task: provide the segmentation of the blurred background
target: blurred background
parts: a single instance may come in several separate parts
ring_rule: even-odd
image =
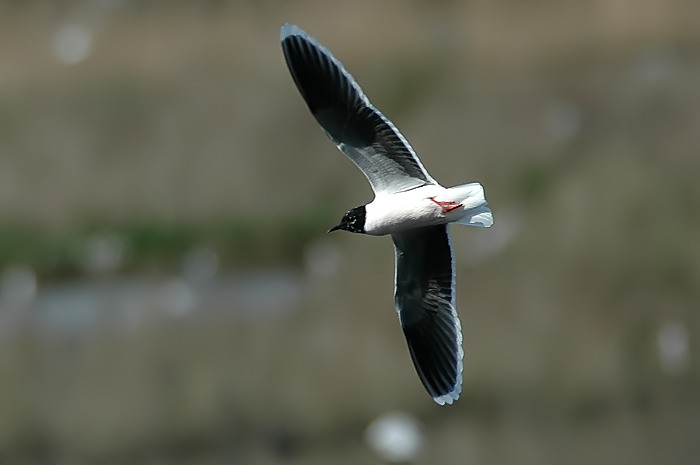
[[[700,3],[683,0],[384,2],[83,0],[79,1],[2,0],[0,6],[0,461],[4,463],[520,463],[697,463],[700,459],[700,170]],[[290,79],[280,48],[279,29],[286,22],[297,23],[325,44],[352,72],[377,107],[397,124],[435,178],[447,186],[480,180],[496,219],[493,229],[451,228],[458,270],[458,299],[466,350],[463,396],[454,406],[438,407],[426,394],[413,368],[393,306],[393,250],[390,239],[325,233],[349,209],[373,198],[367,182],[320,131]]]

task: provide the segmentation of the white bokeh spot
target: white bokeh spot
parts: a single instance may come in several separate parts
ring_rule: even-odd
[[[419,422],[413,416],[403,412],[392,412],[382,415],[371,423],[366,430],[365,437],[370,446],[385,460],[392,462],[409,462],[415,460],[424,444],[424,438]]]
[[[67,24],[58,29],[51,39],[51,49],[55,58],[59,61],[66,64],[76,64],[86,59],[91,54],[93,34],[85,27],[75,24]]]

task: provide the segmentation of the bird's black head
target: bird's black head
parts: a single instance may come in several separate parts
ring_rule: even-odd
[[[344,230],[355,233],[366,233],[365,228],[366,211],[365,206],[361,206],[349,210],[343,217],[340,223],[329,230],[328,232],[339,230]]]

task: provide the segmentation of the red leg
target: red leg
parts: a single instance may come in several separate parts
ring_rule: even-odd
[[[430,197],[430,201],[431,200],[435,203],[440,206],[445,214],[453,211],[461,207],[461,203],[450,201],[437,201],[434,197]]]

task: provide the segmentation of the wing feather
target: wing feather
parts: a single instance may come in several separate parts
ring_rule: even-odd
[[[375,194],[400,192],[429,184],[437,184],[425,169],[408,142],[393,124],[372,105],[354,79],[333,55],[315,39],[296,26],[286,24],[281,31],[282,49],[289,69],[295,83],[311,112],[328,136],[360,169],[369,181]]]
[[[458,398],[461,391],[463,364],[462,330],[455,306],[454,260],[447,225],[437,225],[413,230],[392,235],[396,254],[396,288],[395,301],[401,323],[416,370],[425,387],[436,402],[440,404],[451,403]]]

